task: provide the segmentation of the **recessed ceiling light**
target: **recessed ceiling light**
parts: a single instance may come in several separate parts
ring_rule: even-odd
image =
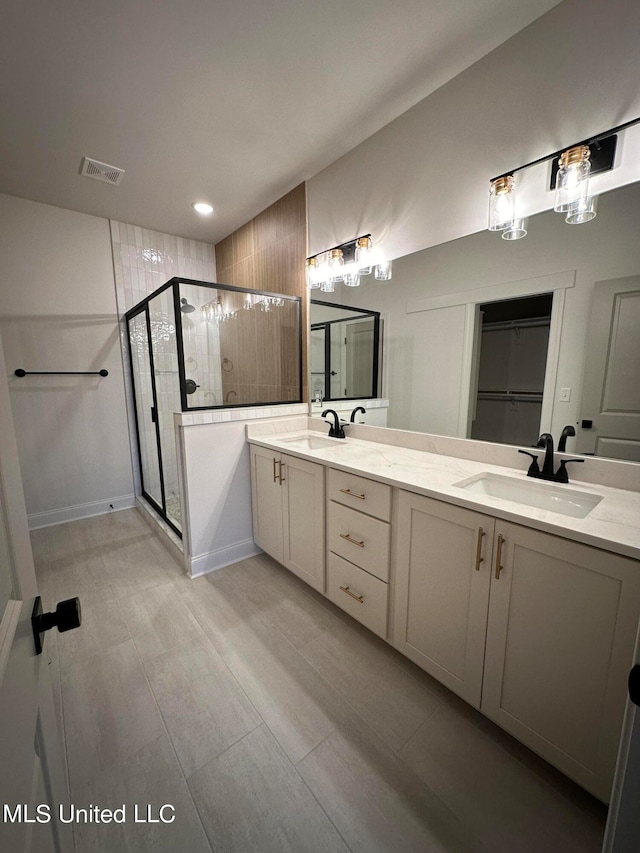
[[[214,209],[212,205],[208,203],[202,202],[195,202],[191,205],[199,214],[204,215],[210,215]]]

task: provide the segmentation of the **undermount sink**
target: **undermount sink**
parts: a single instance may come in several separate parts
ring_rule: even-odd
[[[484,472],[453,485],[466,491],[502,499],[529,506],[577,518],[584,518],[601,502],[602,496],[584,492],[568,487],[559,487],[552,484],[533,481],[526,481],[488,472]]]
[[[313,435],[314,436],[304,436],[288,439],[283,439],[282,441],[293,448],[297,448],[301,450],[313,450],[324,449],[330,447],[334,447],[343,446],[344,439],[339,439]]]

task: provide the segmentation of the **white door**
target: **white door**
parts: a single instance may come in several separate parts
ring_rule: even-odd
[[[0,821],[0,849],[4,851],[65,851],[74,850],[71,826],[57,821],[59,804],[68,804],[68,792],[60,739],[55,720],[51,689],[45,655],[36,656],[31,625],[31,616],[37,589],[28,529],[4,360],[0,342],[0,808],[4,809]]]
[[[595,283],[590,321],[588,329],[582,404],[576,439],[576,451],[583,453],[594,453],[599,456],[640,462],[640,351],[640,275]],[[584,419],[593,421],[592,428],[580,428]]]

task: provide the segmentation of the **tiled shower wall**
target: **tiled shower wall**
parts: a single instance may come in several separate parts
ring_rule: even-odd
[[[121,323],[121,340],[123,352],[132,455],[136,480],[136,493],[140,495],[141,489],[138,467],[138,450],[135,436],[133,394],[131,383],[126,328],[123,318],[127,311],[174,276],[180,276],[208,282],[217,281],[214,245],[186,239],[111,220],[110,224],[118,313]],[[178,494],[177,460],[172,439],[166,430],[174,430],[171,412],[180,410],[178,382],[169,383],[166,375],[158,402],[160,421],[163,426],[162,444],[166,450],[162,459],[167,497]],[[172,369],[167,361],[172,356],[165,352],[161,358],[162,370]]]

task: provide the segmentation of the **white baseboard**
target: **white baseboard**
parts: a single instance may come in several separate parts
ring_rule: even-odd
[[[188,558],[189,570],[192,579],[211,572],[215,571],[242,560],[263,553],[252,539],[246,539],[229,546],[210,552]]]
[[[28,526],[30,530],[57,525],[63,523],[135,507],[136,503],[136,496],[132,494],[123,496],[66,507],[28,515]]]

